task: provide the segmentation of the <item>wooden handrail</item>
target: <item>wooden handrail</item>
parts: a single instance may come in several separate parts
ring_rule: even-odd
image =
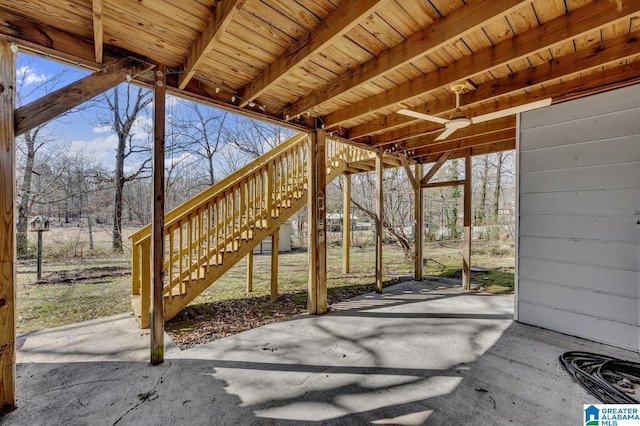
[[[164,230],[165,246],[165,319],[169,319],[252,249],[257,243],[277,230],[281,224],[306,203],[307,179],[307,163],[310,144],[306,134],[298,133],[278,146],[166,214]],[[148,321],[150,291],[149,287],[150,226],[145,226],[132,235],[132,295],[139,299],[139,314],[141,327],[146,328]],[[375,153],[332,139],[327,139],[326,160],[328,181],[346,171],[347,163],[369,160],[375,157]]]
[[[269,161],[304,138],[309,136],[305,133],[297,133],[286,141],[278,145],[268,152],[257,158],[249,163],[183,203],[166,213],[165,218],[165,227],[170,226],[176,219],[195,207],[201,204],[222,190],[229,187]],[[149,237],[151,228],[150,224],[144,226],[129,236],[134,244],[145,238]]]

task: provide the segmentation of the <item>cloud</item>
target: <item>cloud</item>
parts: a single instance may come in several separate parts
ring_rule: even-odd
[[[104,125],[100,126],[97,126],[92,128],[92,133],[97,134],[109,132],[112,132],[113,128],[113,126],[111,125]]]
[[[51,79],[52,77],[43,73],[41,73],[26,65],[18,68],[17,73],[18,79],[21,80],[23,85],[27,86],[31,84],[36,84],[43,83]]]
[[[98,137],[93,139],[85,140],[75,140],[70,143],[69,147],[69,151],[73,153],[82,153],[90,156],[102,164],[107,165],[105,164],[113,165],[115,161],[115,152],[117,148],[118,139],[116,135],[112,133],[112,135]]]

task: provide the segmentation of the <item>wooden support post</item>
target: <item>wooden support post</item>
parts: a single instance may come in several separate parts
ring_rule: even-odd
[[[465,165],[464,198],[464,211],[463,224],[464,228],[463,237],[464,241],[463,252],[463,271],[462,288],[469,291],[471,287],[471,234],[471,199],[472,195],[471,188],[472,171],[471,166],[471,154],[469,151],[465,157]]]
[[[247,275],[246,290],[247,294],[251,293],[253,290],[253,268],[254,264],[253,251],[252,249],[247,255]]]
[[[327,312],[326,260],[326,213],[325,209],[326,191],[326,161],[325,157],[326,133],[322,130],[317,130],[310,134],[308,175],[309,239],[309,252],[308,308],[309,314],[321,314]]]
[[[376,247],[375,270],[376,291],[382,294],[382,266],[383,220],[383,152],[382,148],[379,148],[375,160],[376,188],[376,213],[377,217],[376,224]]]
[[[151,246],[152,266],[152,286],[151,293],[152,297],[151,314],[151,363],[156,366],[164,361],[164,300],[163,296],[164,240],[164,203],[165,199],[164,186],[164,159],[165,137],[165,104],[166,82],[166,66],[158,65],[155,72],[154,99],[154,137],[153,160],[153,188]]]
[[[16,218],[15,161],[16,151],[14,121],[14,114],[16,99],[16,55],[11,51],[10,43],[0,40],[0,414],[15,409],[15,386],[16,348],[15,344],[16,330],[15,324],[16,306],[16,258],[17,254],[16,241]]]
[[[344,181],[343,192],[343,236],[342,240],[343,256],[343,274],[350,274],[350,257],[351,235],[351,176],[350,174],[343,174]]]
[[[278,248],[279,242],[279,226],[274,232],[271,237],[271,300],[276,301],[278,293],[278,256],[279,252]]]
[[[415,248],[414,279],[417,281],[422,281],[423,269],[423,240],[422,238],[424,225],[423,224],[423,188],[418,183],[415,188],[414,214],[415,218]],[[420,182],[423,172],[423,164],[415,164],[415,181]]]

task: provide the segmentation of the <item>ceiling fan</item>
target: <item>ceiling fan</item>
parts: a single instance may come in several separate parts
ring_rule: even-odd
[[[552,99],[549,98],[519,106],[514,107],[470,118],[466,117],[460,108],[460,95],[466,84],[459,83],[451,85],[451,90],[455,92],[456,98],[456,109],[449,119],[442,118],[405,109],[398,110],[398,113],[404,115],[445,125],[445,131],[438,136],[434,141],[444,140],[457,130],[467,127],[470,125],[492,120],[543,107],[551,104]]]

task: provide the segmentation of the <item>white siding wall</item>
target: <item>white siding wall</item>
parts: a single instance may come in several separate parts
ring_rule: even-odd
[[[518,178],[519,200],[517,293],[517,319],[523,322],[636,351],[640,350],[640,202],[640,84],[522,114],[520,118]]]

